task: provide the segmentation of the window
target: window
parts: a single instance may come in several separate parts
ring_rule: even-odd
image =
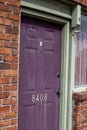
[[[81,24],[80,29],[79,27],[80,32],[76,34],[76,47],[75,62],[75,85],[86,85],[87,83],[87,16],[83,15],[82,14],[81,20]]]

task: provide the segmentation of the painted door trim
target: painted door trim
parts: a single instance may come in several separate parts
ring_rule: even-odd
[[[56,11],[52,9],[49,9],[46,7],[41,6],[33,3],[29,3],[24,1],[21,1],[21,6],[25,7],[39,11],[45,12],[53,15],[58,16],[65,18],[71,19],[73,17],[71,15],[63,13],[63,12]]]
[[[71,94],[70,96],[71,92],[69,95],[69,89],[68,91],[69,85],[69,75],[70,77],[69,70],[69,55],[72,56],[71,51],[69,51],[69,48],[71,48],[71,44],[69,44],[70,30],[70,19],[62,18],[58,16],[54,16],[53,14],[48,14],[48,12],[44,11],[46,12],[43,12],[40,10],[35,11],[33,6],[31,10],[31,8],[26,8],[27,6],[27,4],[25,8],[22,7],[21,10],[21,15],[26,15],[30,17],[36,17],[37,19],[41,19],[57,23],[62,25],[63,26],[62,33],[62,55],[61,59],[62,57],[61,64],[61,88],[60,92],[61,90],[60,101],[60,117],[59,126],[59,130],[71,130],[68,128],[71,128],[71,124],[68,123],[71,121],[67,120],[72,115],[70,114],[72,113],[68,114],[69,109],[71,109],[71,108],[70,106],[68,110],[68,104],[71,104],[71,99],[70,101],[67,99],[71,98]],[[71,112],[71,110],[69,111]]]

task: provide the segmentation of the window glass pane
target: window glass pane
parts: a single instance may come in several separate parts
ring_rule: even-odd
[[[75,85],[86,85],[87,83],[87,16],[82,15],[81,20],[81,24],[80,29],[79,27],[80,32],[76,34],[76,48],[75,63]]]

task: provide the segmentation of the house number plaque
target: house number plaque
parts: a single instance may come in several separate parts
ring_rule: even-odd
[[[33,103],[38,102],[46,102],[47,100],[47,93],[43,93],[45,94],[42,93],[40,94],[33,94],[32,97],[32,101]]]

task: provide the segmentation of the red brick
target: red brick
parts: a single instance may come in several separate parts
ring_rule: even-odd
[[[18,62],[18,57],[16,56],[5,56],[4,59],[4,61],[9,62]]]
[[[0,46],[0,54],[6,54],[10,55],[10,49],[8,48],[1,48]]]
[[[13,23],[14,27],[19,27],[19,21],[14,21]]]
[[[3,33],[3,26],[0,26],[0,33]]]
[[[4,42],[0,41],[0,47],[3,47],[3,43]]]
[[[11,125],[16,125],[17,123],[17,119],[12,119],[11,121]]]
[[[0,107],[0,113],[4,113],[9,111],[10,109],[10,107],[8,106],[4,106]]]
[[[17,83],[18,78],[16,77],[12,77],[12,83]]]
[[[83,110],[87,109],[87,104],[86,104],[82,106],[81,105],[81,110]]]
[[[7,120],[0,120],[0,127],[4,127],[9,125],[9,121]]]
[[[13,105],[17,104],[17,100],[15,99],[4,99],[3,102],[4,105],[10,105],[8,104]]]
[[[4,70],[4,71],[3,75],[8,77],[9,76],[17,76],[17,70]]]
[[[2,86],[0,86],[0,91],[2,91]]]
[[[10,82],[10,78],[0,78],[0,84],[8,84]]]
[[[0,92],[0,99],[7,98],[9,97],[9,92]]]
[[[18,68],[18,64],[15,63],[11,65],[11,69],[17,69]]]
[[[0,77],[2,77],[2,70],[0,70]]]
[[[1,3],[4,3],[4,0],[0,0]]]
[[[18,50],[17,49],[13,49],[12,51],[12,55],[15,56],[19,55],[18,54]]]
[[[5,15],[6,14],[2,11],[0,11],[0,17],[4,17]]]
[[[11,84],[13,85],[4,85],[4,90],[7,91],[17,90],[17,85]]]
[[[5,25],[10,26],[12,25],[12,20],[8,19],[5,19]]]
[[[15,14],[7,13],[7,18],[10,19],[15,20],[19,20],[19,15]]]
[[[87,115],[87,110],[84,110],[80,113],[82,113],[82,115]]]
[[[81,4],[85,6],[87,6],[87,0],[72,0],[74,1]]]
[[[1,70],[5,70],[6,68],[6,70],[10,69],[10,64],[8,63],[1,62],[0,64],[0,68]]]
[[[8,112],[4,114],[3,114],[2,118],[5,119],[13,118],[16,117],[17,113],[16,115],[16,112]]]
[[[11,108],[12,111],[17,111],[17,105],[12,105]]]
[[[6,27],[5,30],[6,33],[11,34],[18,34],[18,28],[14,27]]]
[[[11,91],[11,97],[17,97],[17,91],[13,91],[12,93]]]
[[[10,40],[11,36],[8,34],[1,34],[0,32],[0,40]]]
[[[18,6],[20,6],[20,2],[18,0],[12,1],[14,0],[8,0],[8,4],[16,6],[20,7]]]
[[[14,41],[18,41],[18,35],[12,35],[12,40]]]
[[[20,13],[20,8],[16,7],[15,6],[13,10],[14,12],[14,13],[19,15]]]
[[[14,48],[18,48],[18,44],[14,42],[10,43],[11,42],[7,42],[3,45],[6,47],[16,49]]]
[[[12,12],[12,8],[14,8],[10,5],[5,5],[1,3],[0,4],[0,9],[1,11]]]
[[[3,128],[3,130],[17,130],[16,126],[10,126],[12,127]]]
[[[4,24],[4,19],[2,18],[0,18],[0,24]]]

